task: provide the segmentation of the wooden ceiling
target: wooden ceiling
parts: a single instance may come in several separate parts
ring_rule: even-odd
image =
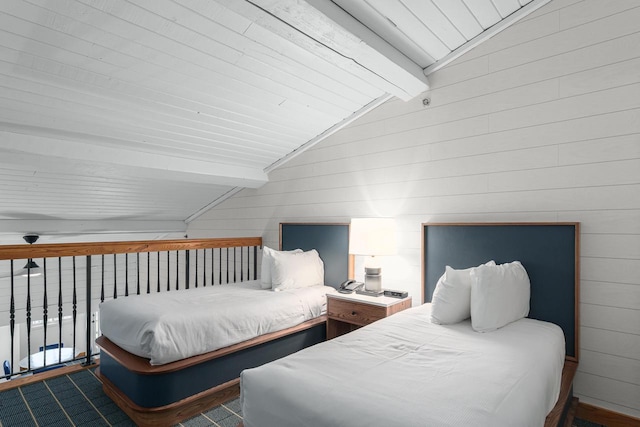
[[[408,100],[429,89],[427,75],[548,0],[46,0],[0,1],[0,244],[17,243],[26,232],[58,237],[118,233],[137,233],[146,240],[151,235],[172,237],[186,229],[186,222],[241,188],[256,188],[268,181],[268,172],[391,97]]]

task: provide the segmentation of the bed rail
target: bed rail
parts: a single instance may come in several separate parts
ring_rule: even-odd
[[[20,245],[0,245],[0,361],[6,361],[10,370],[0,377],[8,380],[19,374],[42,371],[62,366],[61,362],[79,360],[86,364],[92,364],[94,340],[99,334],[98,304],[108,299],[239,282],[257,279],[258,248],[262,246],[262,237],[238,238],[195,239]],[[80,337],[84,333],[85,343]]]

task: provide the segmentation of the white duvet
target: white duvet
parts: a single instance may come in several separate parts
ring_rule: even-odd
[[[117,345],[131,353],[150,359],[151,365],[159,365],[201,354],[231,345],[268,333],[292,327],[326,313],[326,293],[335,292],[333,288],[325,286],[316,286],[279,292],[262,289],[258,280],[240,283],[220,285],[147,295],[133,296],[107,301],[100,305],[100,325],[102,334]]]
[[[377,426],[465,426],[510,427],[543,426],[546,416],[554,406],[559,394],[565,347],[563,332],[555,325],[525,318],[491,333],[474,333],[468,321],[453,325],[436,325],[429,322],[430,303],[399,313],[341,337],[317,345],[263,366],[243,371],[241,375],[241,401],[245,427],[328,426],[368,427]]]

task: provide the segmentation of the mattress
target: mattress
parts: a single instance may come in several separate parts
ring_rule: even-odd
[[[272,332],[292,327],[326,313],[326,293],[335,292],[333,288],[325,286],[315,286],[278,292],[262,289],[258,280],[246,282],[205,287],[147,295],[139,295],[107,301],[100,304],[100,325],[102,334],[117,345],[130,353],[149,359],[151,365],[159,365],[212,351]]]
[[[241,403],[245,427],[328,426],[492,426],[542,426],[558,398],[565,350],[563,331],[555,324],[523,318],[492,333],[473,332],[469,321],[451,325],[432,325],[429,320],[430,303],[395,314],[348,334],[306,349],[274,362],[241,373]]]

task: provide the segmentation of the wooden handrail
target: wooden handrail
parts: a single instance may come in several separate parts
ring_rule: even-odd
[[[94,242],[76,243],[17,245],[0,245],[0,260],[59,257],[131,253],[157,252],[234,247],[262,246],[262,237],[247,237],[245,238],[223,238],[201,239],[167,240],[128,241],[112,242]]]

